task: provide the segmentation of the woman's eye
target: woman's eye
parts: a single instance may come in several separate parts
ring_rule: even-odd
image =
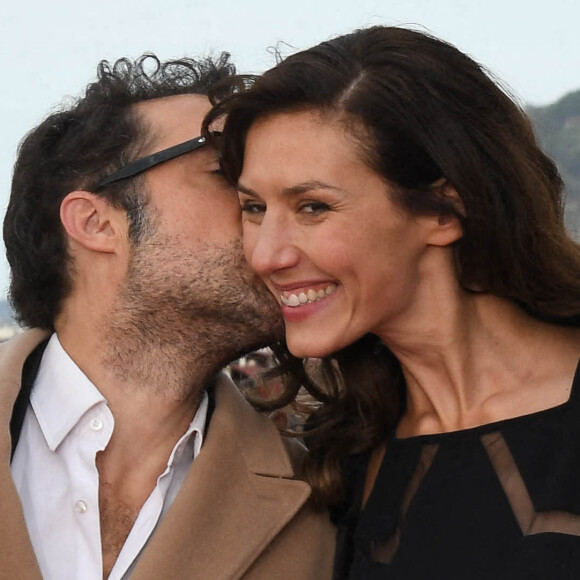
[[[299,208],[301,213],[315,215],[323,213],[330,210],[330,206],[326,203],[315,201],[310,201],[301,204]]]
[[[253,201],[242,201],[240,202],[242,212],[248,214],[253,215],[257,215],[261,214],[265,212],[266,208],[265,204]]]

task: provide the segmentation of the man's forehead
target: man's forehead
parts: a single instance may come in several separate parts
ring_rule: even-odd
[[[140,102],[135,105],[135,110],[146,126],[149,134],[149,146],[152,151],[164,149],[199,136],[203,119],[211,107],[209,100],[205,95],[186,94],[160,98]]]

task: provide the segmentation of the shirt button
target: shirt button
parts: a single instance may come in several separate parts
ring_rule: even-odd
[[[87,505],[83,500],[79,500],[75,502],[74,507],[75,511],[80,514],[82,514],[86,512],[88,508],[87,509]]]
[[[94,431],[100,431],[103,427],[103,423],[100,419],[96,418],[90,421],[90,428]]]

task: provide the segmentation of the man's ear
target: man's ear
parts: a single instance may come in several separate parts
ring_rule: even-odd
[[[434,226],[428,240],[431,245],[444,246],[450,245],[461,238],[463,234],[461,223],[456,214],[448,213],[434,216]],[[451,202],[455,209],[460,215],[464,215],[465,212],[463,203],[456,189],[444,178],[433,184],[432,188],[437,188],[441,197]]]
[[[94,251],[109,253],[114,253],[118,249],[120,240],[125,238],[123,228],[125,224],[120,218],[121,210],[115,208],[104,198],[93,193],[79,190],[71,192],[63,199],[60,208],[60,216],[61,222],[69,237],[85,248]]]

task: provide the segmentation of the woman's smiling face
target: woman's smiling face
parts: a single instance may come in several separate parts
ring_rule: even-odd
[[[425,259],[437,220],[434,216],[419,217],[411,215],[393,202],[391,186],[365,163],[354,140],[339,123],[310,111],[277,114],[256,120],[247,135],[243,170],[239,179],[239,194],[243,215],[244,249],[249,265],[259,274],[280,303],[286,324],[286,337],[289,350],[297,356],[321,357],[345,346],[370,332],[384,338],[399,328],[412,311],[420,291]]]

